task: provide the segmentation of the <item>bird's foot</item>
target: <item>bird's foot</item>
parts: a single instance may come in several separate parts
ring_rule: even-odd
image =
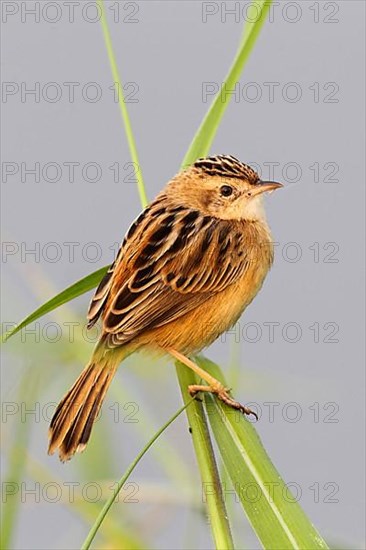
[[[209,386],[210,385],[192,385],[188,386],[188,391],[192,397],[196,397],[198,393],[203,392],[208,392],[214,394],[223,402],[232,408],[241,412],[246,415],[254,415],[257,421],[258,420],[258,416],[256,412],[249,408],[234,400],[229,394],[230,390],[229,388],[226,388],[221,384]]]

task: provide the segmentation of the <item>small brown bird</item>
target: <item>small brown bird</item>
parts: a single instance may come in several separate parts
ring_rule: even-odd
[[[279,183],[261,181],[255,171],[232,156],[221,155],[197,160],[192,166],[175,176],[130,227],[113,264],[101,281],[91,302],[88,313],[89,328],[102,318],[102,334],[91,359],[75,383],[59,404],[51,421],[49,433],[49,455],[59,448],[59,457],[64,462],[85,448],[106,393],[120,362],[140,347],[170,354],[196,372],[209,385],[194,385],[187,388],[192,396],[204,390],[211,392],[228,405],[248,415],[253,412],[231,398],[228,389],[186,356],[200,351],[233,325],[258,292],[273,261],[273,246],[262,203],[263,193],[283,186]]]

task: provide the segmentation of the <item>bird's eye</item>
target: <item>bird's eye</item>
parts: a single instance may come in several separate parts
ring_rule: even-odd
[[[227,185],[222,185],[220,189],[220,194],[225,197],[227,197],[231,196],[233,192],[233,188],[231,186]]]

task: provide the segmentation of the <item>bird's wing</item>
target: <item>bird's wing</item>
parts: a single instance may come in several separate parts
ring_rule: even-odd
[[[131,226],[114,265],[106,275],[95,295],[89,311],[90,323],[103,311],[103,332],[108,334],[108,344],[118,345],[128,342],[146,330],[162,326],[181,317],[207,300],[213,294],[219,292],[242,276],[248,267],[250,259],[244,245],[243,227],[235,223],[203,215],[196,211],[182,206],[172,207],[162,206],[161,199],[145,210],[135,223]]]
[[[122,260],[125,252],[127,242],[131,240],[136,230],[147,216],[150,207],[147,207],[133,223],[129,229],[119,249],[115,260],[109,268],[101,280],[89,305],[87,314],[88,328],[91,328],[97,321],[103,312],[114,280],[115,269]]]

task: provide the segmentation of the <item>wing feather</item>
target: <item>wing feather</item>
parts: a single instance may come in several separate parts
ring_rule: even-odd
[[[107,272],[104,276],[99,284],[95,293],[89,305],[87,316],[88,323],[87,327],[90,328],[96,323],[100,316],[104,308],[109,292],[111,286],[115,263],[110,266]]]
[[[248,258],[244,251],[243,229],[242,225],[233,232],[233,225],[246,223],[221,220],[203,215],[196,211],[184,206],[170,207],[161,196],[134,223],[129,230],[115,262],[98,288],[89,310],[90,322],[95,322],[96,316],[103,315],[103,327],[109,347],[126,343],[145,331],[162,326],[185,315],[206,301],[213,294],[221,291],[244,274],[248,266]]]

